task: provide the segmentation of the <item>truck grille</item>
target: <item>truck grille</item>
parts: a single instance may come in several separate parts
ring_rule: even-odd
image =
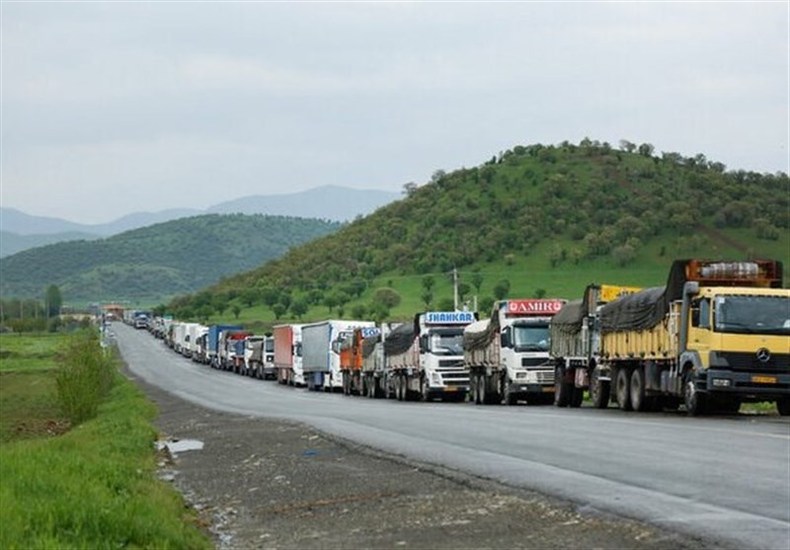
[[[549,371],[541,371],[535,372],[539,383],[542,384],[549,385],[554,384],[555,380],[555,375],[553,370]]]
[[[439,360],[438,364],[439,368],[463,368],[463,359],[453,359],[451,360]]]
[[[768,372],[785,373],[790,372],[790,354],[771,354],[767,361],[759,361],[757,353],[745,352],[711,352],[710,357],[710,363],[712,367],[725,368],[729,368],[734,371],[751,372]]]
[[[523,367],[533,367],[542,365],[548,362],[548,358],[542,357],[523,357],[521,363]]]
[[[442,379],[444,384],[449,387],[468,386],[469,384],[469,377],[464,375],[453,375],[443,374]]]

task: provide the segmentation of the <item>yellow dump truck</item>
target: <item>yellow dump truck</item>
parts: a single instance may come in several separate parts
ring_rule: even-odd
[[[550,325],[550,346],[549,353],[554,370],[554,404],[560,407],[578,407],[582,404],[585,390],[588,390],[594,407],[601,408],[607,407],[610,399],[611,383],[609,370],[603,370],[599,367],[601,347],[600,326],[598,317],[602,306],[618,298],[638,292],[643,289],[637,287],[602,284],[592,284],[586,288],[583,299],[568,302],[552,317]]]
[[[622,410],[646,411],[683,404],[692,416],[709,411],[736,412],[743,402],[775,402],[780,415],[790,415],[790,289],[782,288],[782,263],[772,260],[728,261],[678,260],[673,263],[666,287],[648,289],[618,298],[600,307],[597,318],[600,346],[596,364],[597,375],[613,381],[612,396]]]

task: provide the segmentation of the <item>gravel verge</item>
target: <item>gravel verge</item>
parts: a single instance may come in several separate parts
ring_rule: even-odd
[[[196,440],[203,443],[202,449],[171,453],[166,447],[161,453],[160,475],[182,493],[188,506],[194,507],[218,548],[542,548],[661,549],[722,548],[721,544],[668,532],[646,524],[579,508],[566,502],[436,466],[417,463],[331,437],[303,424],[229,414],[199,407],[125,373],[158,405],[160,413],[155,423],[162,441]]]

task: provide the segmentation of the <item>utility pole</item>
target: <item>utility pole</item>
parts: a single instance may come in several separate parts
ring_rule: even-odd
[[[458,312],[458,274],[457,269],[454,265],[453,272],[453,279],[454,301],[454,310]]]

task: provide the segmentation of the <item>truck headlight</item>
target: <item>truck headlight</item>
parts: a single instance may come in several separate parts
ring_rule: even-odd
[[[731,381],[730,379],[720,378],[713,378],[712,383],[713,387],[730,387],[731,385]]]
[[[440,374],[435,372],[431,374],[431,384],[434,385],[441,385],[442,383],[442,379]]]
[[[516,375],[516,379],[525,379],[527,376],[527,372],[517,372]]]

